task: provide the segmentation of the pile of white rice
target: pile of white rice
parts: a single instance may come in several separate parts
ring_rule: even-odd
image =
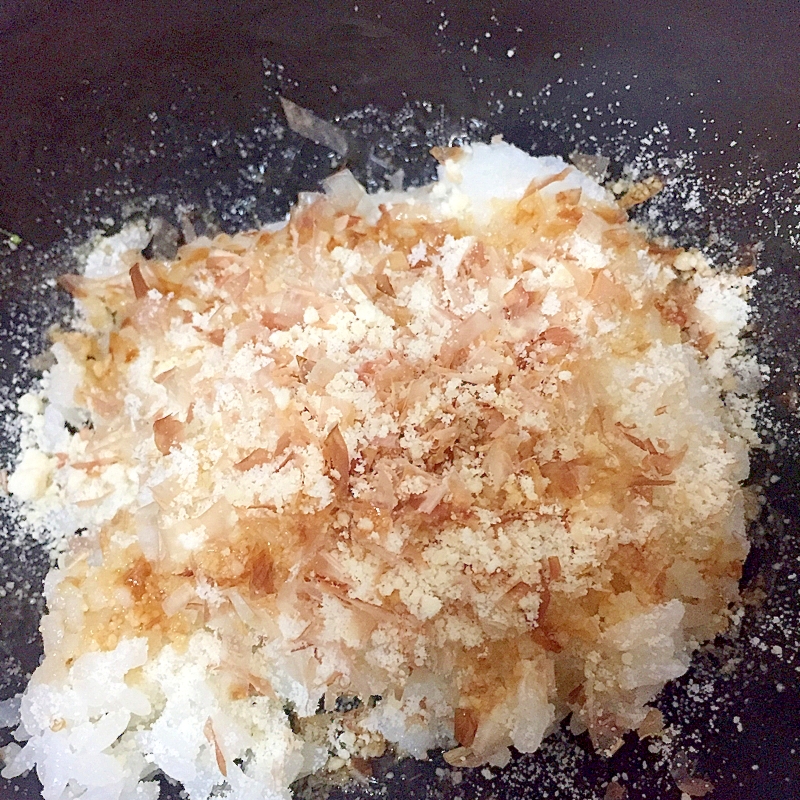
[[[568,714],[576,733],[588,729],[598,750],[613,753],[625,731],[658,732],[659,713],[647,706],[664,684],[686,671],[692,651],[727,627],[747,549],[743,489],[754,432],[749,411],[758,366],[739,351],[752,279],[712,269],[701,255],[654,243],[627,221],[626,204],[559,158],[537,158],[499,141],[437,152],[439,181],[422,189],[368,195],[347,171],[328,179],[324,194],[303,195],[285,225],[188,242],[170,263],[142,257],[148,234],[133,225],[97,245],[80,276],[64,278],[79,308],[75,328],[54,337],[55,365],[19,406],[26,419],[20,461],[8,485],[30,514],[47,520],[64,554],[46,581],[45,657],[23,696],[0,704],[0,723],[15,727],[16,743],[4,748],[5,778],[36,768],[47,800],[139,800],[158,797],[158,772],[182,784],[191,800],[289,798],[291,783],[315,771],[368,770],[368,760],[389,748],[421,758],[437,747],[454,766],[505,765],[513,749],[531,753]]]

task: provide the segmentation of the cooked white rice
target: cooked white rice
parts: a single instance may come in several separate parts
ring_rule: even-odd
[[[65,278],[81,314],[75,330],[54,337],[55,361],[38,394],[22,398],[28,435],[9,489],[69,544],[46,584],[45,657],[21,700],[0,705],[0,724],[15,725],[18,744],[6,747],[4,777],[36,768],[47,800],[131,800],[158,797],[157,771],[183,784],[191,800],[289,798],[291,782],[314,771],[346,768],[394,747],[419,758],[440,747],[454,765],[506,764],[511,749],[532,753],[565,715],[604,752],[613,752],[625,731],[655,727],[649,703],[665,683],[686,671],[692,650],[726,628],[747,548],[742,488],[754,436],[745,401],[758,370],[739,351],[751,279],[712,270],[700,254],[649,243],[606,189],[557,158],[534,158],[503,142],[438,152],[439,180],[424,189],[368,195],[347,171],[328,179],[325,194],[304,195],[283,227],[191,241],[172,262],[148,261],[139,252],[146,239],[133,227],[101,243],[80,275]]]

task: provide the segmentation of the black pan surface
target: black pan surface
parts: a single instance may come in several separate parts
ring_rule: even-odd
[[[642,172],[677,176],[642,215],[651,227],[742,265],[757,259],[759,281],[752,341],[770,372],[765,381],[760,422],[766,446],[755,458],[754,477],[764,485],[765,510],[755,528],[745,579],[746,612],[740,634],[698,654],[691,672],[666,690],[658,702],[671,727],[669,742],[631,741],[610,760],[596,757],[585,739],[557,733],[535,756],[516,759],[507,769],[452,775],[435,756],[428,763],[380,761],[374,783],[335,790],[348,797],[427,798],[605,798],[618,796],[610,780],[626,788],[630,800],[679,800],[678,783],[689,773],[709,779],[717,800],[786,800],[800,796],[800,508],[800,446],[797,410],[800,279],[800,8],[796,2],[613,2],[575,3],[394,0],[308,2],[60,0],[20,0],[0,5],[0,227],[23,240],[14,251],[0,230],[0,353],[1,467],[13,465],[13,403],[32,379],[27,362],[44,347],[46,327],[66,314],[67,301],[45,280],[71,268],[71,248],[93,230],[113,230],[126,217],[157,214],[174,223],[177,204],[190,208],[200,222],[228,230],[281,217],[300,190],[314,189],[343,159],[286,129],[277,96],[283,95],[335,123],[351,137],[346,163],[373,187],[400,167],[416,183],[433,174],[429,146],[497,134],[538,154],[600,153],[612,159],[612,173],[631,163]],[[49,560],[40,547],[15,544],[17,522],[11,505],[0,497],[0,698],[20,692],[39,659],[40,588]],[[34,776],[0,784],[0,797],[37,798],[40,790]]]

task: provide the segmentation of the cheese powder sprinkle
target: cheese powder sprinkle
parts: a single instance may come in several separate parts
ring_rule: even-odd
[[[749,449],[756,441],[749,407],[758,365],[739,350],[752,279],[711,269],[702,255],[651,243],[604,188],[557,158],[534,158],[503,142],[437,151],[440,179],[429,187],[368,195],[347,171],[327,179],[324,194],[303,195],[284,225],[185,244],[173,262],[143,259],[135,231],[124,231],[82,275],[63,278],[81,313],[74,330],[54,334],[54,364],[39,395],[25,396],[29,440],[8,487],[68,540],[46,584],[45,658],[20,703],[19,746],[6,748],[6,777],[37,767],[46,798],[157,798],[157,771],[183,784],[191,800],[290,796],[289,785],[302,775],[360,764],[389,747],[421,758],[437,747],[454,766],[505,765],[512,751],[533,752],[567,714],[574,732],[588,730],[599,751],[612,753],[628,729],[654,730],[653,699],[666,682],[686,672],[692,651],[727,628],[747,550],[744,508]]]

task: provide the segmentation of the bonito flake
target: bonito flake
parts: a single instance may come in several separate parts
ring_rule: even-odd
[[[48,798],[156,798],[158,770],[184,785],[191,800],[290,796],[289,784],[308,773],[358,766],[389,748],[422,758],[438,747],[453,766],[504,765],[515,750],[531,753],[565,716],[603,752],[614,752],[626,730],[654,727],[649,703],[665,683],[686,671],[692,651],[727,628],[746,551],[744,489],[753,434],[748,402],[758,367],[738,350],[752,279],[712,269],[701,255],[651,242],[603,187],[557,158],[534,158],[503,142],[439,151],[439,180],[428,187],[368,195],[347,171],[329,178],[323,194],[304,195],[282,227],[195,239],[171,261],[145,260],[133,231],[108,242],[83,275],[63,278],[79,309],[80,324],[54,335],[54,365],[38,393],[22,400],[28,420],[24,451],[8,485],[30,511],[50,520],[64,551],[46,583],[45,657],[21,700],[18,745],[6,749],[6,777],[36,767]]]

